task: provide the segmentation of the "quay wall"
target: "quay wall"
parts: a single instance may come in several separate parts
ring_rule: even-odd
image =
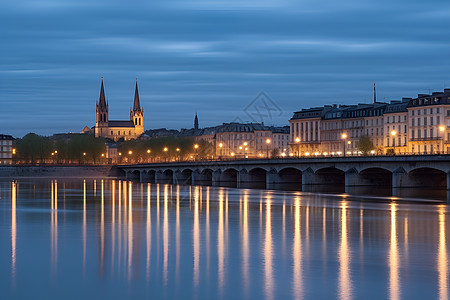
[[[45,178],[49,177],[84,178],[102,178],[109,177],[114,178],[124,176],[115,166],[39,166],[35,166],[13,165],[11,166],[0,166],[0,178],[29,177],[40,177]]]

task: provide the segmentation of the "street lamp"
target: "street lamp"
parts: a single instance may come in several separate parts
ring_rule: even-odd
[[[397,131],[393,130],[392,129],[391,134],[393,138],[393,150],[395,156],[395,140],[396,132]]]
[[[271,139],[267,138],[269,139],[266,139],[266,156],[268,160],[269,157],[269,146],[271,143]]]
[[[445,131],[445,127],[446,126],[442,125],[440,126],[439,127],[439,131],[442,132],[441,143],[441,153],[444,153],[444,143]]]
[[[246,157],[246,151],[248,148],[247,147],[248,143],[246,142],[243,143],[244,147],[243,146],[244,150],[244,160]]]
[[[196,144],[194,146],[196,159],[198,159],[198,153],[197,148],[198,150],[199,146],[200,145]]]
[[[222,155],[223,143],[219,143],[220,153],[220,160],[222,157]]]
[[[345,158],[346,154],[346,148],[345,144],[346,144],[347,135],[346,133],[342,133],[341,138],[343,141],[343,155]]]
[[[300,143],[299,145],[300,141],[300,138],[298,137],[296,137],[295,141],[297,144],[297,151],[298,149],[297,154],[298,159],[300,155]]]

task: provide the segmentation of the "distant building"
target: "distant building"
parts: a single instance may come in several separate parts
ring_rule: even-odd
[[[144,133],[144,125],[143,110],[140,105],[137,81],[136,83],[134,99],[132,108],[130,111],[130,120],[109,120],[109,105],[106,100],[103,81],[102,77],[100,96],[96,106],[96,121],[93,130],[96,137],[104,137],[116,141],[120,139],[128,140],[137,138]],[[86,132],[85,128],[82,132]]]
[[[388,103],[377,102],[374,93],[374,103],[370,104],[344,105],[327,105],[322,107],[308,108],[295,112],[290,121],[290,143],[291,153],[301,156],[316,155],[329,155],[360,154],[357,144],[361,137],[368,136],[375,146],[374,153],[425,154],[450,153],[450,97],[450,90],[445,88],[443,92],[435,92],[430,95],[426,94],[419,94],[417,98],[404,98],[399,101],[392,101]]]
[[[0,165],[11,165],[13,160],[13,152],[14,152],[13,148],[13,144],[14,138],[10,135],[6,135],[0,134]]]
[[[190,137],[198,141],[202,140],[211,143],[215,148],[215,156],[227,158],[234,157],[265,157],[275,155],[280,156],[285,155],[289,155],[289,126],[280,127],[270,126],[266,126],[262,123],[244,123],[232,122],[212,127],[192,129],[170,130],[164,129],[148,130],[139,138],[144,139],[169,136],[178,137]]]

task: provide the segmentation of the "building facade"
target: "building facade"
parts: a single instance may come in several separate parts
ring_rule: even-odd
[[[14,138],[10,135],[6,135],[0,134],[0,165],[8,165],[12,164],[14,151],[13,144]]]
[[[135,139],[144,133],[144,123],[143,110],[140,104],[137,81],[135,88],[135,92],[132,109],[130,111],[130,120],[109,120],[109,105],[106,100],[103,81],[102,77],[100,95],[99,100],[96,105],[96,114],[95,125],[93,129],[95,137],[102,137],[111,139],[115,141],[121,139],[126,140]]]
[[[450,94],[450,90],[445,88],[443,92],[435,92],[431,94],[419,94],[417,98],[404,98],[399,101],[392,101],[388,103],[376,102],[369,104],[347,105],[336,105],[303,109],[294,113],[290,121],[290,144],[291,152],[298,156],[319,155],[357,155],[362,154],[358,145],[362,137],[369,137],[374,147],[370,154],[427,154],[450,153]]]

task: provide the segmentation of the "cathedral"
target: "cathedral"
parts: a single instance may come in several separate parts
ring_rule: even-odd
[[[135,139],[144,133],[144,127],[143,110],[140,105],[137,81],[136,82],[135,92],[133,106],[130,112],[130,120],[109,120],[109,106],[106,100],[103,81],[102,77],[100,95],[99,100],[96,104],[96,120],[93,129],[96,137],[102,137],[111,139],[117,141],[120,139],[126,140]]]

